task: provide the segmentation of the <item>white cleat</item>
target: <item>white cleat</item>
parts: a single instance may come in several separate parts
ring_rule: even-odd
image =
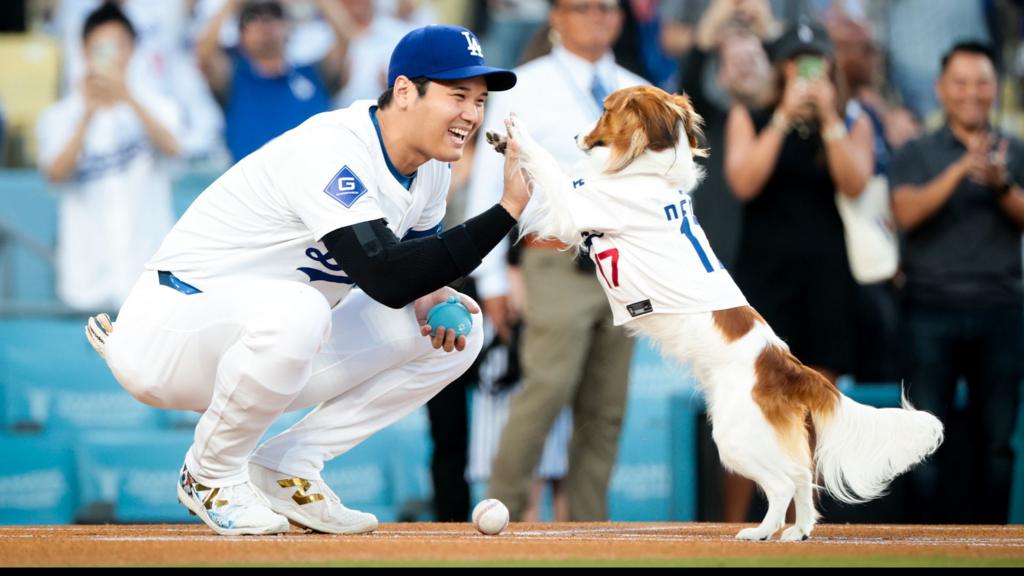
[[[244,535],[262,535],[286,533],[289,529],[288,519],[272,510],[269,504],[249,482],[218,488],[207,487],[197,482],[184,465],[181,472],[177,489],[179,501],[193,514],[197,516],[215,532],[225,536]]]
[[[344,506],[338,497],[322,479],[306,479],[290,476],[250,462],[249,466],[251,482],[269,502],[274,511],[283,515],[296,524],[317,532],[335,534],[359,534],[373,532],[378,526],[378,520],[374,515],[350,509]]]
[[[105,313],[101,313],[88,319],[85,329],[85,335],[92,346],[101,357],[105,358],[105,347],[107,338],[112,334],[114,327],[109,316]]]

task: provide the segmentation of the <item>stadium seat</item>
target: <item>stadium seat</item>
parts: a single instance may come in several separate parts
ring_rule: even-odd
[[[434,519],[432,506],[433,492],[431,469],[432,445],[429,426],[429,418],[425,407],[421,407],[390,427],[388,431],[392,438],[392,444],[388,454],[393,477],[394,501],[397,507],[397,513],[401,520],[416,521],[428,521]]]
[[[83,319],[76,318],[64,319],[43,318],[39,319],[0,319],[0,340],[6,344],[0,349],[0,395],[3,399],[1,422],[6,429],[32,430],[131,429],[159,427],[159,412],[140,403],[125,392],[115,380],[103,360],[96,355],[82,333]]]
[[[696,477],[694,473],[691,493],[675,485],[684,480],[688,470],[692,474],[696,460],[696,446],[681,453],[676,444],[681,422],[674,412],[678,397],[688,400],[695,397],[699,410],[703,405],[696,388],[696,381],[689,369],[662,358],[648,340],[642,338],[636,341],[630,371],[629,400],[619,444],[618,456],[610,487],[609,514],[616,520],[681,520],[695,518]],[[684,504],[694,506],[692,516],[688,516]],[[685,421],[693,422],[694,415],[690,415]]]
[[[56,197],[48,191],[48,185],[36,170],[0,170],[0,304],[17,311],[19,307],[55,305],[53,254],[56,239]]]
[[[0,34],[0,60],[3,64],[3,72],[0,76],[0,100],[4,101],[12,137],[14,162],[18,164],[32,164],[36,156],[35,125],[39,114],[47,107],[57,100],[60,80],[60,55],[58,41],[50,36],[39,34]]]
[[[32,525],[66,524],[73,521],[77,504],[77,481],[72,450],[62,439],[46,436],[29,436],[18,434],[0,433],[0,454],[3,454],[4,463],[0,470],[0,524],[9,525],[13,524]]]
[[[203,190],[211,184],[220,174],[204,171],[190,171],[177,175],[173,184],[173,199],[175,214],[178,218],[182,215]]]
[[[670,414],[665,399],[635,398],[630,400],[622,432],[620,437],[618,453],[609,491],[609,515],[619,521],[653,521],[664,520],[671,494],[670,448],[669,441]]]
[[[398,520],[398,504],[395,499],[393,461],[389,456],[394,447],[394,437],[392,429],[384,429],[346,453],[327,463],[322,473],[322,477],[332,488],[346,506],[377,515],[380,522],[393,522]]]
[[[1010,524],[1024,524],[1024,384],[1022,386],[1016,421],[1016,430],[1012,444],[1015,455],[1013,478],[1011,485],[1011,497],[1009,519]]]
[[[0,312],[49,311],[66,312],[55,297],[56,274],[53,259],[57,240],[57,198],[51,187],[36,169],[0,170]],[[187,171],[176,176],[173,186],[173,200],[175,213],[179,218],[200,193],[216,178],[217,174],[206,171]]]
[[[130,432],[93,432],[84,434],[74,442],[76,467],[80,478],[77,520],[85,523],[108,522],[178,522],[189,519],[188,511],[177,502],[176,485],[180,468],[193,438],[192,432],[178,431],[136,431]]]

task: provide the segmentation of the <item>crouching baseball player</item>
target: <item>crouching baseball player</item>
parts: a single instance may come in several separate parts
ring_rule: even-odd
[[[453,292],[444,286],[469,273],[511,229],[529,197],[512,155],[506,165],[505,190],[500,203],[452,230],[440,231],[451,167],[481,123],[487,92],[511,89],[517,79],[512,72],[486,66],[477,38],[466,28],[431,26],[412,31],[395,47],[389,70],[389,88],[377,102],[363,101],[345,109],[317,115],[238,162],[200,195],[154,254],[113,324],[106,316],[92,317],[85,332],[123,387],[138,400],[155,407],[202,412],[176,488],[180,501],[219,535],[286,533],[290,521],[315,531],[342,534],[370,532],[378,526],[375,516],[346,508],[321,478],[323,464],[416,409],[469,368],[481,348],[479,307],[463,295],[463,301],[477,317],[468,338],[442,329],[432,336],[426,312]],[[257,447],[259,438],[282,413],[314,406],[315,410],[290,429]]]

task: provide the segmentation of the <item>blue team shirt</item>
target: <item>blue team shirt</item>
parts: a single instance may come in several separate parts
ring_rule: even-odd
[[[329,93],[315,65],[289,67],[284,74],[276,76],[263,76],[255,70],[251,61],[237,50],[232,50],[230,54],[234,65],[234,73],[225,111],[226,141],[234,161],[238,161],[275,137],[300,124],[311,116],[329,110]]]

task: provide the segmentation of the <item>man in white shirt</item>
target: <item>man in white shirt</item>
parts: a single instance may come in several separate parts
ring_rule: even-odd
[[[184,0],[168,0],[160,2],[149,0],[117,0],[112,2],[122,10],[131,22],[137,34],[133,54],[126,73],[130,84],[135,87],[145,87],[151,92],[156,92],[176,103],[179,111],[181,158],[202,163],[223,152],[223,115],[216,103],[191,54],[186,52],[188,9]],[[63,85],[66,93],[70,93],[86,74],[87,62],[82,49],[81,30],[87,16],[109,0],[61,0],[54,9],[54,22],[63,42]]]
[[[170,180],[165,159],[176,156],[181,148],[180,112],[173,102],[130,81],[127,77],[135,42],[135,29],[121,10],[113,5],[106,5],[88,14],[80,33],[88,63],[87,71],[69,95],[43,112],[38,124],[39,164],[49,181],[54,182],[60,199],[57,256],[57,292],[62,301],[73,308],[89,311],[119,308],[134,284],[139,270],[174,223]]]
[[[345,83],[333,98],[333,106],[339,108],[348,106],[356,100],[373,97],[381,92],[385,87],[388,66],[392,50],[398,40],[410,30],[412,26],[393,17],[371,0],[341,0],[352,17],[354,30],[349,42],[347,58],[348,73]]]
[[[528,505],[530,480],[548,431],[563,407],[573,406],[574,429],[586,432],[574,435],[570,446],[567,488],[571,521],[599,521],[607,518],[607,493],[625,407],[632,343],[621,329],[614,327],[611,312],[596,278],[557,243],[526,240],[521,265],[526,287],[522,358],[525,386],[513,401],[492,471],[489,494],[507,504],[513,520],[519,519]],[[510,110],[515,110],[540,146],[551,152],[566,172],[586,157],[573,138],[601,115],[604,97],[618,89],[647,82],[616,64],[610,49],[621,32],[623,15],[616,0],[552,0],[549,23],[560,40],[549,54],[515,69],[519,79],[516,88],[492,100],[484,128],[493,131]],[[491,253],[475,275],[485,313],[503,337],[509,337],[511,318],[520,312],[511,309],[505,264],[507,242]],[[487,207],[501,190],[499,161],[488,154],[479,154],[474,167],[467,213],[474,214]]]
[[[321,479],[323,464],[419,407],[471,365],[481,347],[479,315],[468,338],[426,323],[428,309],[455,293],[446,285],[472,272],[482,257],[512,228],[529,197],[513,153],[506,166],[505,193],[488,211],[448,231],[440,232],[451,166],[480,125],[488,91],[509,90],[516,82],[512,72],[486,66],[476,37],[463,27],[433,26],[413,30],[396,46],[389,68],[389,89],[376,101],[361,101],[344,110],[319,114],[248,155],[205,190],[176,225],[147,266],[113,326],[105,317],[91,318],[86,333],[122,385],[139,400],[158,407],[203,412],[176,489],[181,502],[220,535],[269,534],[288,531],[289,521],[319,532],[346,534],[374,531],[378,520],[372,515],[348,509]],[[257,447],[261,435],[284,411],[318,407],[295,426]],[[471,312],[480,312],[475,302],[461,297]]]

